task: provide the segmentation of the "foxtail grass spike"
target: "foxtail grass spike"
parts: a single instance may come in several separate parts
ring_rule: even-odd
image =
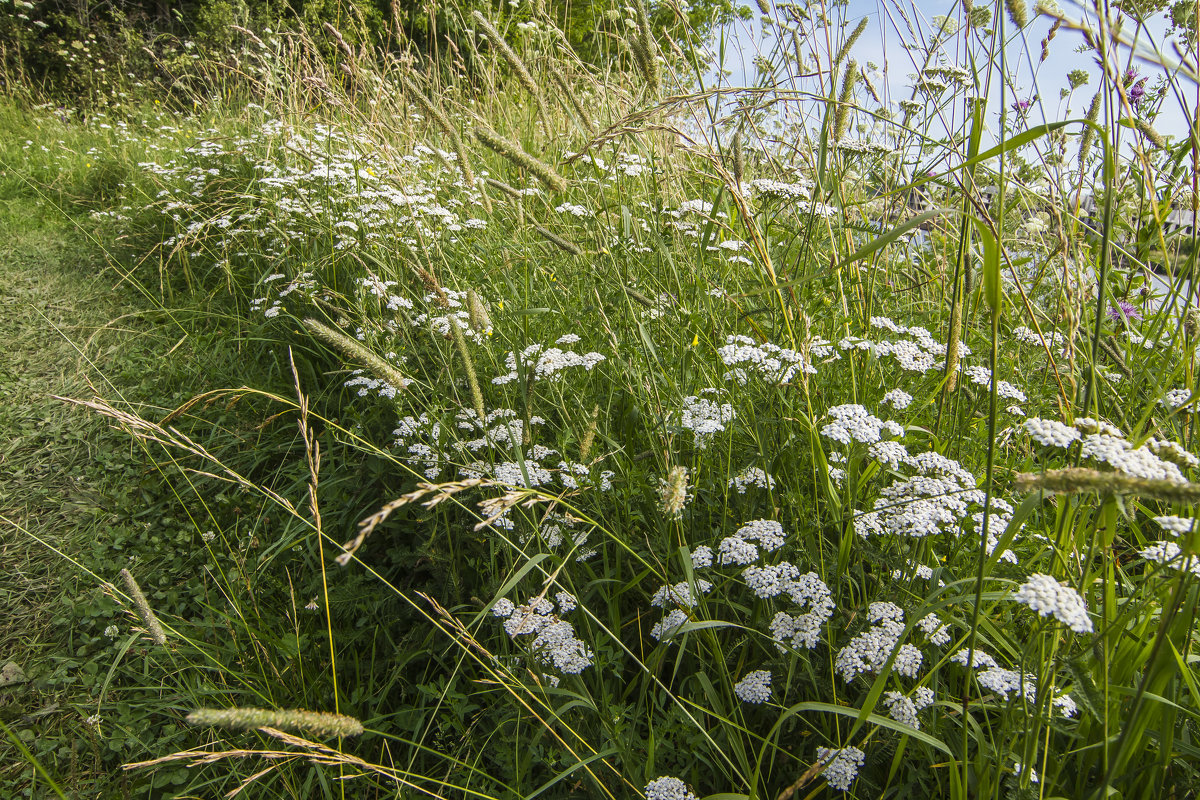
[[[165,634],[156,616],[150,607],[146,598],[140,587],[128,569],[122,569],[119,573],[133,602],[136,611],[151,639],[158,645],[165,646],[167,642]]]
[[[579,100],[570,82],[562,72],[558,63],[554,62],[551,66],[550,73],[552,78],[558,87],[562,97],[566,100],[579,118],[582,125],[589,135],[595,131],[595,126],[583,105]]]
[[[762,14],[766,16],[771,16],[771,8],[770,3],[766,0],[756,0],[758,6]]]
[[[867,17],[863,17],[859,22],[836,55],[833,63],[835,67],[841,63],[865,30],[868,22]]]
[[[594,439],[597,431],[600,408],[599,404],[595,404],[589,423],[580,443],[580,460],[586,462],[589,453],[594,442]]]
[[[503,37],[487,18],[478,9],[472,12],[472,19],[478,24],[489,41],[507,62],[520,82],[531,95],[536,103],[542,120],[546,122],[548,118],[539,88],[525,64],[516,52],[512,50]]]
[[[469,289],[467,293],[467,303],[470,323],[473,329],[481,333],[486,333],[493,327],[487,307],[474,289]]]
[[[847,64],[842,83],[835,115],[834,130],[834,140],[839,141],[843,138],[849,126],[850,112],[853,102],[854,89],[858,78],[858,65],[856,60],[851,59]]]
[[[1140,478],[1119,472],[1106,472],[1085,468],[1066,468],[1055,470],[1050,470],[1040,474],[1022,473],[1015,476],[1014,487],[1019,491],[1043,491],[1062,494],[1074,494],[1093,491],[1103,493],[1136,495],[1165,501],[1171,503],[1195,503],[1200,501],[1200,484],[1159,479]]]
[[[1086,125],[1082,133],[1079,154],[1079,161],[1082,169],[1085,168],[1085,162],[1089,154],[1095,135],[1095,129],[1090,125]],[[1101,96],[1101,92],[1097,91],[1092,100],[1085,118],[1090,123],[1095,123],[1098,117],[1100,106]]]
[[[550,167],[527,153],[521,146],[504,138],[484,124],[477,124],[474,130],[475,137],[483,144],[519,167],[533,173],[551,190],[560,192],[566,189],[566,181]]]
[[[449,326],[456,346],[464,363],[474,407],[481,425],[486,418],[486,410],[480,384],[477,377],[473,360],[469,351],[461,328],[453,316],[451,317]]]
[[[740,130],[735,135],[732,148],[732,173],[735,183],[739,185],[743,182],[745,173],[745,166],[743,144],[743,136]]]
[[[266,727],[287,731],[296,731],[320,738],[343,738],[361,735],[364,731],[362,723],[356,718],[336,713],[316,712],[299,709],[283,709],[275,710],[248,707],[224,709],[199,709],[192,711],[185,720],[192,725],[221,727],[242,730],[253,730]]]
[[[517,199],[523,197],[522,192],[506,183],[489,177],[485,177],[483,182]]]
[[[1005,0],[1005,4],[1010,20],[1019,28],[1025,28],[1029,21],[1028,11],[1025,0]]]
[[[463,143],[458,131],[439,107],[434,104],[415,83],[405,76],[401,75],[400,80],[405,90],[416,103],[430,116],[449,139],[457,157],[458,166],[462,173],[464,183],[471,188],[475,186],[475,177],[469,163]]]
[[[633,37],[640,44],[634,51],[636,59],[640,61],[639,65],[649,88],[653,94],[658,94],[661,84],[661,75],[658,62],[658,50],[651,28],[648,14],[644,0],[633,0],[636,16],[637,30]]]
[[[1165,149],[1167,145],[1165,140],[1159,132],[1155,129],[1145,120],[1141,118],[1135,118],[1135,124],[1139,132],[1157,149]]]
[[[536,232],[544,238],[564,251],[576,256],[581,255],[583,251],[579,247],[567,240],[557,235],[545,228],[539,225],[534,225]]]
[[[304,326],[315,336],[343,354],[348,358],[360,361],[398,390],[405,388],[410,383],[397,368],[373,352],[357,340],[314,319],[308,318],[303,321]]]

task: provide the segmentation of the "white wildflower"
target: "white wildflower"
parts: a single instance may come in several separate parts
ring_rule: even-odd
[[[1065,583],[1061,583],[1051,576],[1035,572],[1018,590],[1014,596],[1014,600],[1028,606],[1042,616],[1053,615],[1077,633],[1093,632],[1093,624],[1088,614],[1084,601],[1074,589]]]
[[[851,746],[840,749],[832,749],[818,746],[817,753],[818,761],[825,764],[822,773],[825,777],[830,787],[842,791],[847,791],[857,776],[858,770],[865,762],[865,753],[858,748]]]
[[[745,675],[739,682],[734,685],[734,691],[738,698],[744,702],[752,704],[761,704],[770,699],[772,672],[765,670],[755,670]]]

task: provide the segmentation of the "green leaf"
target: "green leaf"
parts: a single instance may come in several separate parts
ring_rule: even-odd
[[[891,719],[870,713],[866,718],[866,722],[901,734],[928,745],[954,758],[954,752],[940,740],[919,730]],[[860,709],[815,701],[797,704],[787,709],[776,723],[776,728],[786,719],[797,714],[811,711],[830,713],[855,719],[861,714]]]
[[[904,234],[916,228],[937,217],[950,213],[951,209],[943,208],[937,208],[922,213],[903,222],[865,245],[834,268],[841,269],[855,262],[863,259],[891,243]]]
[[[983,271],[985,295],[993,316],[993,323],[1000,318],[1002,299],[1001,262],[999,243],[985,223],[977,218],[971,217],[982,244],[984,253],[983,264]]]

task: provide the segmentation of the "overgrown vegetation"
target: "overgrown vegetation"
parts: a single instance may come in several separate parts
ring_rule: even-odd
[[[75,407],[130,433],[127,489],[102,505],[115,519],[64,540],[56,574],[78,582],[53,607],[58,631],[39,633],[55,655],[31,689],[72,709],[39,737],[40,716],[9,716],[30,746],[3,778],[14,791],[44,792],[47,778],[117,795],[564,797],[1033,797],[1186,797],[1197,793],[1197,773],[1195,435],[1195,228],[1176,223],[1196,207],[1197,129],[1166,138],[1155,127],[1160,106],[1196,90],[1194,64],[1143,46],[1145,10],[1028,8],[1016,0],[1001,8],[960,8],[926,26],[911,8],[892,7],[918,73],[902,99],[855,56],[860,20],[809,5],[761,6],[770,38],[753,87],[709,86],[699,30],[677,40],[652,23],[671,6],[618,8],[609,60],[578,59],[552,16],[523,5],[471,15],[470,69],[374,51],[332,27],[237,33],[238,70],[206,54],[173,76],[179,112],[132,105],[83,116],[44,105],[11,112],[5,192],[52,199],[122,252],[112,268],[160,309],[148,330],[186,342],[195,357],[165,356],[146,396],[75,391]],[[1014,65],[1045,57],[1049,46],[1090,46],[1098,68],[1070,80],[1068,121],[1035,124],[1036,89]],[[216,361],[185,396],[179,370],[207,352]],[[31,548],[32,528],[9,523],[5,539]],[[1186,43],[1188,16],[1167,10]]]

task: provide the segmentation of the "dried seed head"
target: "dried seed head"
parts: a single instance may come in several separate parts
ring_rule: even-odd
[[[1023,28],[1029,23],[1028,10],[1024,0],[1005,0],[1005,4],[1010,20],[1019,28]]]
[[[664,514],[676,519],[682,515],[682,511],[688,500],[688,471],[686,467],[680,466],[674,466],[663,483],[662,492],[662,509]]]
[[[492,324],[487,306],[473,289],[469,289],[467,295],[467,303],[470,323],[473,329],[482,333],[486,333],[492,329]]]

